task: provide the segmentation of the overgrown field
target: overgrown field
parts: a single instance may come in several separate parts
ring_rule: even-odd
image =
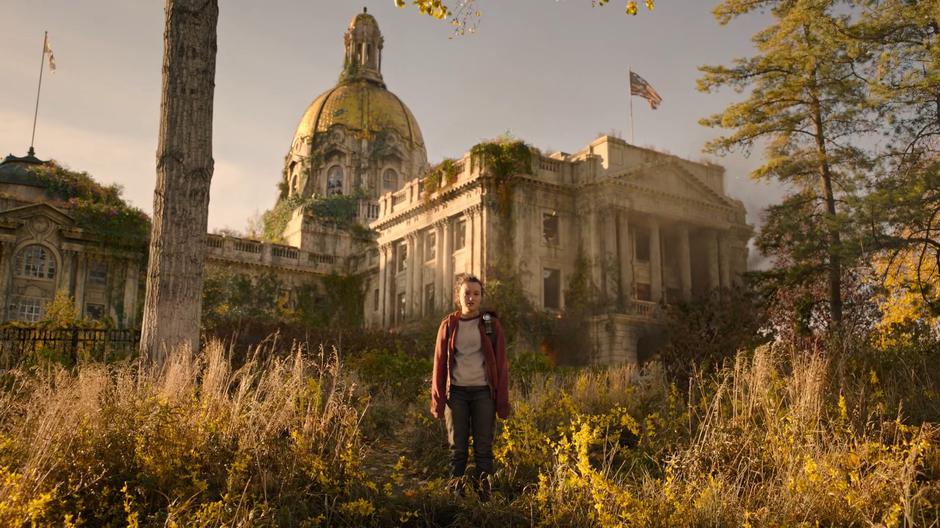
[[[910,526],[935,526],[940,518],[940,440],[936,350],[908,346],[877,350],[861,344],[814,347],[765,346],[741,352],[722,369],[695,376],[679,390],[658,367],[558,370],[531,354],[513,355],[513,416],[500,424],[493,500],[482,504],[473,493],[457,499],[448,491],[443,427],[427,414],[429,359],[398,351],[370,350],[339,360],[331,350],[296,350],[288,356],[258,353],[233,371],[224,346],[212,342],[194,359],[178,354],[159,376],[139,371],[135,364],[84,364],[71,371],[46,366],[5,373],[0,394],[0,526]]]

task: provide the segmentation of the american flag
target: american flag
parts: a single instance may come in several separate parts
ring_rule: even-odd
[[[636,73],[631,71],[630,74],[630,92],[631,96],[636,95],[645,99],[649,102],[651,109],[656,110],[662,101],[662,97],[658,94],[646,80]]]

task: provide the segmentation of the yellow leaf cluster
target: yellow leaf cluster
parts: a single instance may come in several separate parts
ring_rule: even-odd
[[[940,318],[931,314],[920,288],[925,284],[930,285],[940,284],[940,272],[934,259],[924,258],[919,250],[906,250],[892,257],[885,254],[878,255],[873,262],[873,267],[878,274],[884,278],[882,286],[884,290],[879,296],[878,303],[881,316],[876,325],[878,345],[884,348],[910,344],[914,338],[911,328],[919,324],[936,329],[940,323]]]

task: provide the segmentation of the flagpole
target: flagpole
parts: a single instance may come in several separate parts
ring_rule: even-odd
[[[47,43],[48,32],[45,30],[41,56],[41,64],[39,74],[39,80],[37,89],[37,93],[31,139],[28,155],[33,156],[35,152],[34,149],[34,142],[36,125],[38,114],[39,101],[41,89],[42,75],[44,66]]]
[[[629,99],[630,116],[631,134],[631,145],[635,144],[634,125],[632,97],[632,67],[628,67],[628,86],[630,86]]]

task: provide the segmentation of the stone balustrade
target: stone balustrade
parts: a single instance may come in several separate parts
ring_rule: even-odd
[[[326,273],[343,271],[344,259],[333,255],[305,251],[293,246],[227,236],[210,234],[206,241],[208,259],[241,262],[248,264],[266,264],[296,268],[306,268],[314,271]]]

